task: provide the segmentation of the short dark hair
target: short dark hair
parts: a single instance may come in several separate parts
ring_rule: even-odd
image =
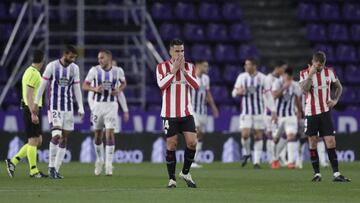
[[[106,49],[101,49],[100,48],[99,53],[104,53],[108,55],[112,56],[112,52],[110,50]]]
[[[285,69],[285,72],[284,73],[290,76],[293,76],[293,69],[289,67],[290,68]]]
[[[319,62],[323,64],[326,62],[326,55],[323,51],[319,51],[314,54],[313,55],[313,60]]]
[[[170,46],[169,44],[170,48],[175,46],[176,45],[184,45],[184,42],[180,39],[176,38],[172,40],[171,39]]]
[[[69,45],[65,45],[63,49],[63,53],[67,53],[65,54],[72,53],[78,55],[78,51],[76,50],[75,46],[68,44]]]
[[[44,57],[44,53],[40,50],[35,50],[33,54],[33,58],[32,63],[41,63],[43,61]]]
[[[249,61],[254,65],[258,66],[259,64],[258,60],[255,58],[252,57],[245,59],[245,61],[248,60]]]
[[[287,64],[286,62],[282,60],[279,60],[275,62],[274,65],[275,68],[280,67]]]

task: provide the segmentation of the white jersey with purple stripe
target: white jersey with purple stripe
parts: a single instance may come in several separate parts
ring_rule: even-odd
[[[282,94],[282,96],[276,99],[276,103],[277,115],[280,117],[284,117],[295,116],[296,108],[295,102],[296,98],[296,97],[300,97],[302,94],[302,92],[299,85],[296,81],[293,81],[289,87],[289,88],[285,90]],[[284,84],[283,79],[279,79],[274,83],[272,87],[272,91],[276,91],[281,89]]]
[[[207,113],[206,94],[206,92],[210,90],[210,80],[208,75],[204,74],[200,75],[202,76],[197,77],[197,81],[199,85],[199,90],[191,89],[191,95],[192,105],[196,114],[202,115],[206,115]]]
[[[241,87],[245,88],[246,92],[241,98],[241,115],[262,115],[264,112],[264,107],[265,105],[264,100],[265,94],[265,89],[269,88],[267,83],[266,82],[266,77],[263,73],[259,72],[258,72],[253,76],[246,72],[242,73],[240,73],[237,78],[234,88],[236,89]]]
[[[112,95],[111,94],[112,90],[116,88],[120,87],[121,84],[125,82],[125,77],[123,69],[119,67],[113,67],[108,70],[104,70],[100,65],[98,65],[91,68],[87,76],[86,77],[85,82],[86,82],[95,86],[100,86],[100,85],[104,88],[104,92],[102,94],[100,93],[95,93],[93,99],[94,97],[94,102],[117,102],[117,97]]]
[[[54,60],[47,65],[42,77],[43,79],[51,81],[48,87],[49,103],[49,110],[66,111],[73,111],[73,84],[80,83],[80,79],[79,68],[74,62],[65,67],[59,60]]]
[[[266,77],[265,81],[267,89],[263,90],[266,92],[267,91],[271,92],[272,84],[278,80],[279,80],[279,77],[275,77],[272,73],[268,73],[270,74],[266,75]],[[266,109],[264,113],[266,114],[264,115],[271,116],[271,111],[269,107],[265,107]]]

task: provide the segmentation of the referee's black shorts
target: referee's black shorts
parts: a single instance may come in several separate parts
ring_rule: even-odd
[[[192,132],[196,133],[196,130],[194,118],[191,114],[190,116],[178,118],[167,118],[163,117],[163,126],[165,134],[167,138],[185,132]]]
[[[333,136],[335,133],[333,126],[331,115],[330,111],[313,116],[306,116],[305,119],[304,125],[305,129],[304,130],[306,135],[309,136],[318,136],[322,137],[325,136]]]
[[[24,105],[22,110],[23,112],[23,118],[25,125],[25,131],[27,138],[31,138],[38,137],[42,134],[41,127],[41,120],[42,120],[39,116],[39,122],[38,124],[34,124],[32,121],[31,117],[31,113],[28,107]],[[41,112],[41,108],[40,107],[39,112]]]

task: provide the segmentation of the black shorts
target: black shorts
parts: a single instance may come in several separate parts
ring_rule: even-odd
[[[190,116],[178,118],[167,118],[163,117],[163,126],[166,137],[171,137],[178,134],[185,132],[192,132],[196,133],[195,123],[194,121],[194,117],[190,115]]]
[[[304,126],[305,126],[304,130],[306,135],[309,136],[317,136],[319,135],[320,137],[327,136],[333,136],[335,133],[333,126],[331,115],[330,111],[313,116],[306,116]]]
[[[42,134],[41,127],[41,120],[42,120],[39,116],[39,122],[38,124],[34,124],[32,121],[31,117],[31,113],[28,107],[27,106],[23,106],[23,110],[22,108],[23,114],[23,118],[25,125],[25,133],[28,139],[29,138],[38,137]],[[39,112],[41,112],[41,108],[40,107]]]

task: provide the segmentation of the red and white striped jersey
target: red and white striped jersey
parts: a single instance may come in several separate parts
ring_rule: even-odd
[[[327,105],[327,101],[331,100],[330,95],[330,85],[338,80],[334,71],[332,68],[325,67],[324,69],[319,72],[315,73],[312,77],[312,85],[310,91],[306,93],[306,97],[305,114],[307,116],[312,116],[320,114],[329,111],[329,107]],[[300,72],[300,83],[308,78],[309,68],[306,68]]]
[[[157,83],[162,93],[162,102],[161,117],[172,118],[176,118],[185,117],[193,114],[193,108],[191,104],[190,88],[197,89],[200,87],[196,79],[195,71],[195,67],[192,63],[185,62],[185,67],[187,74],[185,74],[180,70],[177,71],[176,74],[171,74],[171,72],[173,65],[171,61],[165,61],[165,62],[158,64],[156,69]]]

